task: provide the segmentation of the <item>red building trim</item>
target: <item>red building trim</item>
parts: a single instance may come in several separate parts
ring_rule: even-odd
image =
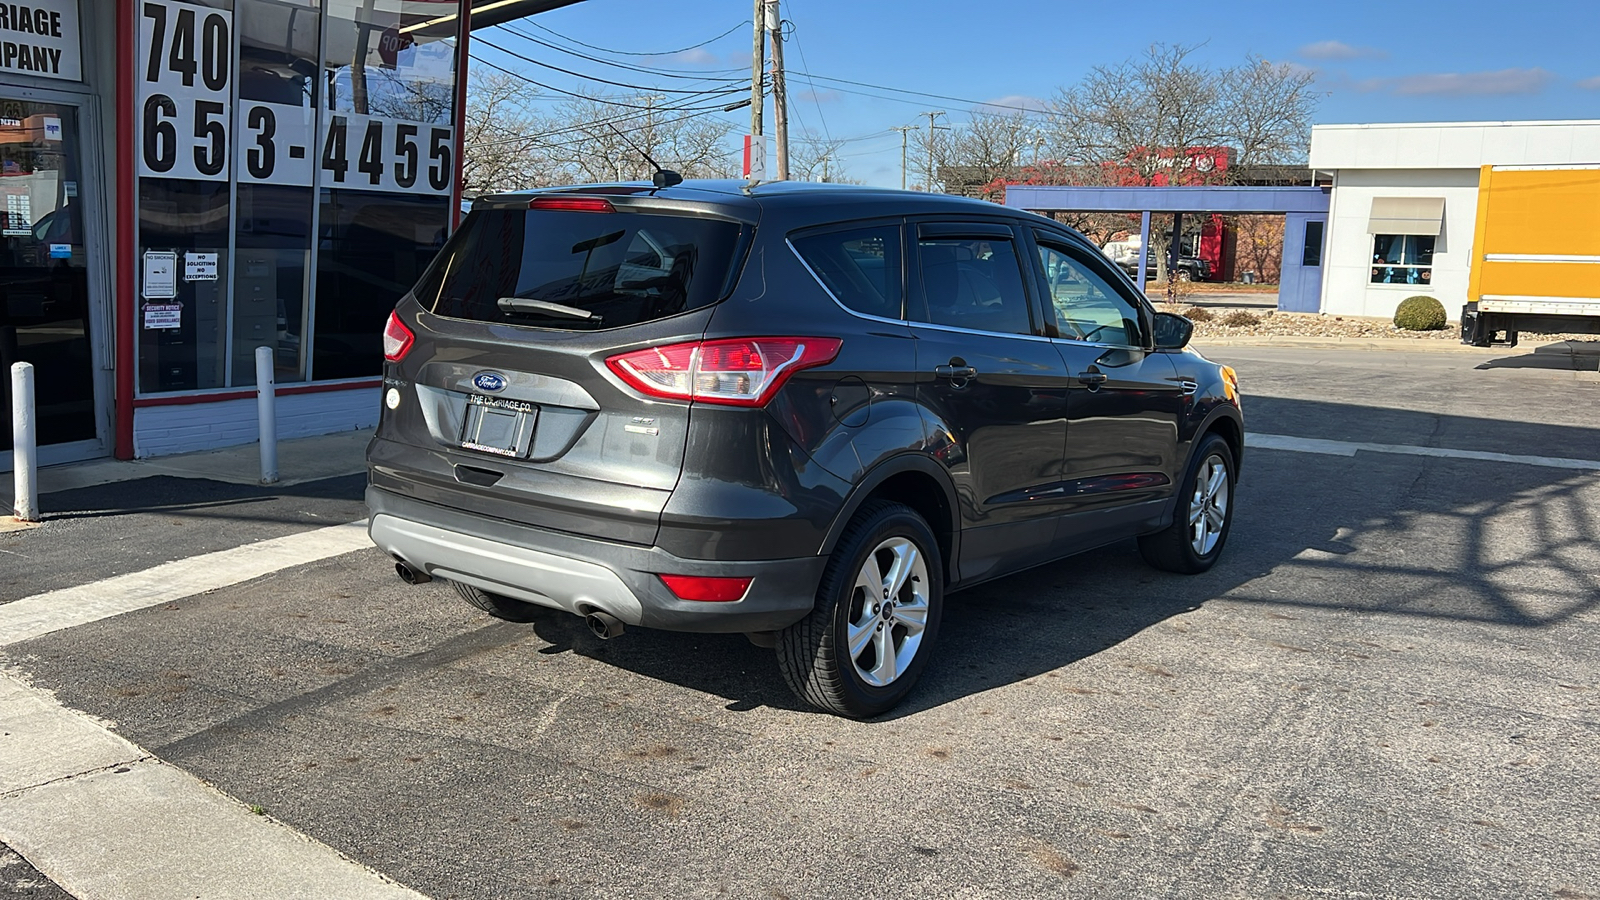
[[[255,398],[257,392],[253,390],[238,390],[217,393],[146,397],[135,400],[133,405],[137,408],[205,404]],[[382,386],[382,378],[356,382],[316,383],[277,387],[274,392],[275,396],[286,396],[377,388]]]
[[[468,91],[469,41],[471,26],[471,0],[460,0],[456,69],[455,128],[455,169],[451,199],[451,232],[460,224],[463,183],[467,96]]]
[[[116,188],[114,201],[115,249],[112,262],[115,333],[114,338],[114,456],[128,461],[134,457],[133,434],[133,410],[137,360],[134,347],[136,310],[135,258],[136,254],[135,143],[136,88],[135,83],[137,24],[135,2],[116,3],[114,95],[116,99],[115,122],[117,154],[114,166]]]

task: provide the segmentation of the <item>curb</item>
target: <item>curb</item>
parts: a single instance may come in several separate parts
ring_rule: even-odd
[[[1250,336],[1209,338],[1197,336],[1192,344],[1199,347],[1271,347],[1291,349],[1336,349],[1457,353],[1474,353],[1495,356],[1526,355],[1532,353],[1587,358],[1600,357],[1600,345],[1578,346],[1564,340],[1536,346],[1526,343],[1516,348],[1501,346],[1485,348],[1462,344],[1455,341],[1431,339],[1315,337],[1279,336],[1254,337]]]

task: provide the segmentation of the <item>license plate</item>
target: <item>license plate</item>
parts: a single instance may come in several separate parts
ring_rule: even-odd
[[[524,458],[528,455],[539,410],[534,404],[522,401],[473,395],[469,395],[460,446],[467,449],[509,457]]]

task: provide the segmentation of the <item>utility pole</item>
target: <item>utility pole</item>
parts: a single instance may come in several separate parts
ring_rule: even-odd
[[[779,0],[766,0],[766,24],[770,33],[772,64],[771,72],[776,144],[776,176],[779,181],[789,180],[788,123],[787,96],[782,47],[783,41],[781,16],[779,10]]]
[[[901,133],[902,141],[901,167],[902,173],[901,186],[901,190],[907,190],[907,163],[908,133],[913,130],[916,130],[917,126],[906,125],[908,126],[895,126],[890,129]]]
[[[750,175],[755,181],[759,171],[764,170],[764,165],[760,165],[764,157],[763,114],[765,102],[763,84],[766,31],[764,25],[765,0],[754,0],[754,33],[751,86]]]
[[[948,130],[947,126],[935,126],[935,117],[946,115],[944,111],[929,111],[920,114],[927,116],[929,121],[927,145],[927,179],[925,187],[927,192],[933,192],[934,170],[934,137],[936,128],[944,130]]]

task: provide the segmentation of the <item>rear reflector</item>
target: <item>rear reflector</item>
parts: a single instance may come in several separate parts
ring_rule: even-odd
[[[667,587],[680,599],[688,601],[715,602],[732,602],[742,599],[753,579],[749,577],[725,577],[670,575],[663,574],[658,576]]]
[[[607,365],[628,385],[649,396],[739,406],[763,406],[792,374],[800,370],[827,364],[837,356],[842,343],[841,339],[810,337],[757,337],[691,342],[648,348],[608,358]]]
[[[384,358],[390,362],[398,362],[409,352],[415,340],[413,332],[399,319],[397,312],[391,312],[383,332],[383,348]]]
[[[610,213],[616,211],[610,201],[602,198],[581,197],[545,196],[533,199],[529,205],[529,209],[559,210],[587,212]]]

